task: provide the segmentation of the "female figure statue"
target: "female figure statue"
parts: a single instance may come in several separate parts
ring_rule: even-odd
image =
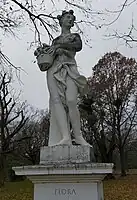
[[[54,60],[52,65],[47,71],[47,83],[49,91],[50,97],[50,106],[51,116],[50,123],[49,146],[68,144],[72,144],[70,132],[70,122],[72,127],[76,143],[82,145],[89,145],[84,139],[81,133],[80,128],[80,116],[79,111],[77,107],[77,98],[78,94],[84,94],[87,84],[86,78],[80,75],[78,71],[77,66],[75,59],[76,52],[80,51],[82,48],[82,42],[79,34],[75,33],[71,33],[70,29],[74,26],[75,17],[73,14],[73,10],[67,11],[63,11],[57,18],[61,27],[61,35],[53,40],[52,44],[48,51],[49,54],[54,54]]]

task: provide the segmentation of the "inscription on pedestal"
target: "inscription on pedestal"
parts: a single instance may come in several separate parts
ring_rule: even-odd
[[[100,194],[101,190],[101,187],[99,188],[97,183],[93,182],[90,183],[55,183],[35,184],[34,189],[34,200],[85,200],[83,199],[90,200],[103,200],[103,196]]]
[[[76,193],[75,189],[71,189],[67,188],[68,189],[64,188],[56,188],[54,192],[55,195],[76,195]]]

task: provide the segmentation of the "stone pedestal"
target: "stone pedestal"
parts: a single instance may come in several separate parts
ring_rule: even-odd
[[[64,145],[66,146],[48,147],[41,148],[40,165],[32,166],[14,167],[13,169],[17,175],[24,175],[28,177],[34,184],[34,200],[84,200],[82,199],[89,200],[104,200],[103,193],[103,187],[102,180],[108,173],[112,173],[113,164],[99,163],[90,163],[91,154],[92,155],[90,151],[93,150],[88,147],[76,146],[70,146]]]
[[[90,162],[94,160],[93,149],[88,146],[83,146],[77,145],[79,146],[67,145],[63,145],[59,146],[55,146],[51,147],[46,146],[41,148],[40,157],[40,164],[44,164],[47,165],[49,163],[56,163],[54,164],[61,163],[85,163]]]

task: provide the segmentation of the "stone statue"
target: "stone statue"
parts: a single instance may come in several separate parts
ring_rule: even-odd
[[[69,12],[63,10],[62,15],[57,16],[61,29],[61,35],[54,39],[51,46],[45,45],[45,53],[52,57],[45,58],[46,62],[49,58],[49,62],[45,69],[43,63],[41,56],[39,60],[39,65],[42,71],[47,71],[47,83],[49,91],[50,97],[50,108],[51,114],[50,125],[49,142],[49,146],[68,144],[68,145],[72,144],[70,132],[70,122],[72,127],[75,139],[76,144],[82,145],[86,145],[91,146],[84,139],[80,130],[80,115],[79,111],[77,107],[77,98],[79,93],[83,95],[86,90],[87,86],[87,82],[85,77],[80,75],[78,71],[77,66],[75,59],[76,52],[79,52],[82,48],[82,42],[79,34],[75,33],[71,33],[70,29],[74,26],[75,17],[72,9]],[[38,51],[40,56],[41,54],[42,48],[36,50],[35,54],[38,59]]]

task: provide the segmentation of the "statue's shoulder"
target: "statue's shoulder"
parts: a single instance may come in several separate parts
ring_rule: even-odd
[[[73,36],[75,40],[80,41],[81,41],[81,37],[80,34],[76,33],[72,33]]]
[[[80,35],[77,33],[71,33],[70,36],[72,36],[80,38]]]
[[[80,34],[76,33],[70,33],[68,36],[68,37],[71,36],[80,38]],[[53,39],[53,41],[56,41],[60,39],[61,38],[63,37],[61,35]]]
[[[81,38],[79,34],[77,33],[70,33],[67,37],[66,35],[66,39],[70,38],[71,41],[76,41],[74,40],[81,41]],[[52,43],[53,45],[59,43],[57,42],[61,41],[63,36],[62,37],[61,35],[53,39]]]
[[[52,42],[52,44],[56,44],[56,43],[60,38],[60,36],[59,36],[55,38],[54,38]]]
[[[78,33],[71,33],[76,37],[80,37],[80,34]]]

